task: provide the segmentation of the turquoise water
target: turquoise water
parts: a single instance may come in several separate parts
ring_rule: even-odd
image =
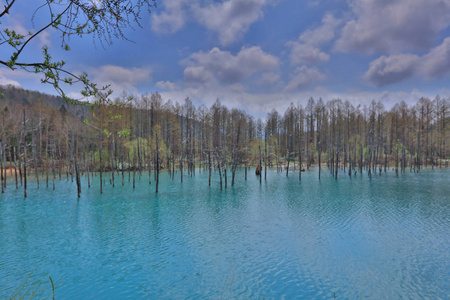
[[[288,179],[284,173],[269,172],[267,181],[260,184],[253,171],[246,182],[242,171],[238,173],[236,186],[220,192],[217,174],[213,174],[212,186],[208,187],[207,173],[198,173],[193,178],[185,176],[181,185],[178,173],[174,181],[162,173],[158,196],[145,174],[136,184],[136,190],[127,181],[124,187],[119,181],[114,188],[108,183],[104,186],[104,193],[100,195],[97,176],[89,190],[84,180],[81,199],[76,199],[76,183],[64,180],[57,183],[56,192],[41,186],[38,191],[34,182],[30,182],[28,198],[24,199],[22,190],[16,191],[11,182],[6,193],[0,196],[0,298],[9,297],[29,275],[28,284],[41,279],[45,287],[50,286],[48,276],[52,277],[57,286],[56,297],[60,299],[188,299],[334,299],[427,299],[448,299],[450,287],[450,170],[425,170],[418,174],[405,173],[397,176],[392,172],[375,177],[358,176],[351,179],[343,175],[336,181],[325,171],[320,182],[317,178],[317,169],[303,173],[301,183],[293,172]]]

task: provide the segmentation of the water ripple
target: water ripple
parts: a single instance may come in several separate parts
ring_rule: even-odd
[[[372,177],[358,176],[351,179],[342,175],[337,181],[329,175],[318,181],[316,171],[305,172],[300,183],[295,175],[288,178],[283,174],[269,171],[268,181],[260,185],[258,178],[251,176],[244,182],[242,172],[237,174],[237,185],[220,192],[216,172],[212,186],[208,187],[207,173],[185,178],[183,184],[171,182],[166,173],[162,175],[159,195],[155,195],[154,188],[143,175],[134,190],[129,183],[114,186],[106,185],[102,196],[98,192],[98,177],[94,178],[91,189],[84,189],[81,199],[71,198],[77,186],[69,181],[59,182],[56,192],[30,187],[30,197],[24,200],[20,192],[9,190],[0,199],[0,297],[6,297],[29,273],[36,280],[53,276],[59,286],[57,295],[63,298],[204,299],[293,299],[297,298],[318,299],[346,298],[393,299],[407,298],[434,299],[445,298],[450,286],[450,243],[449,239],[450,215],[448,170],[398,175],[390,173]]]

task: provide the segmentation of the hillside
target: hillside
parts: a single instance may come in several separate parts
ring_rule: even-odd
[[[0,107],[6,107],[14,111],[22,107],[33,106],[37,106],[41,105],[46,108],[50,109],[59,110],[66,110],[68,105],[61,97],[47,94],[36,91],[32,91],[20,88],[12,85],[4,86],[0,85],[0,92],[4,95],[0,95]],[[83,116],[87,110],[87,108],[80,106],[75,106],[71,105],[71,107],[78,115]]]

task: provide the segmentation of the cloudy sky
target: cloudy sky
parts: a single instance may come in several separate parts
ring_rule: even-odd
[[[309,97],[322,98],[326,101],[337,98],[363,104],[373,99],[382,101],[388,108],[394,103],[404,100],[408,103],[414,103],[422,96],[450,96],[450,0],[219,0],[160,0],[156,9],[142,20],[143,27],[124,31],[131,41],[114,40],[112,45],[104,47],[90,38],[72,38],[69,42],[72,50],[66,53],[60,49],[60,34],[51,30],[46,32],[28,48],[23,57],[29,60],[38,59],[41,45],[49,45],[55,59],[62,59],[68,62],[68,68],[76,72],[86,71],[93,80],[101,84],[109,83],[119,96],[124,91],[137,95],[159,91],[165,99],[181,102],[188,96],[198,105],[210,106],[218,97],[226,106],[241,108],[256,116],[263,116],[273,108],[282,111],[292,102],[304,104]],[[0,71],[0,84],[16,84],[24,88],[55,93],[49,87],[43,87],[36,75],[17,71],[12,72],[1,66]],[[2,23],[20,30],[31,29],[29,9],[22,0]],[[77,95],[73,89],[70,95]]]

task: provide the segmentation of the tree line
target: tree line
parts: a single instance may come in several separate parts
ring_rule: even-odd
[[[334,99],[327,102],[310,98],[305,105],[291,103],[283,113],[274,109],[263,119],[257,119],[240,109],[228,108],[217,99],[211,107],[202,106],[196,107],[188,97],[181,103],[161,99],[161,94],[155,93],[135,97],[124,94],[107,105],[97,104],[94,110],[83,109],[60,100],[61,106],[49,105],[42,97],[31,103],[1,99],[0,166],[2,193],[9,184],[17,188],[22,187],[26,196],[28,179],[36,180],[38,188],[43,185],[55,187],[55,180],[64,178],[77,181],[78,197],[81,192],[81,176],[86,176],[88,188],[94,178],[100,177],[100,193],[106,181],[113,186],[132,180],[135,188],[136,177],[148,172],[149,183],[158,191],[160,170],[167,171],[172,180],[183,180],[183,176],[195,176],[195,172],[208,172],[210,186],[212,176],[218,176],[221,190],[236,183],[236,169],[244,169],[243,181],[247,178],[251,166],[262,181],[267,179],[267,168],[274,168],[288,176],[297,176],[300,181],[302,172],[317,165],[319,180],[324,168],[337,179],[341,171],[350,176],[366,173],[371,176],[392,170],[397,174],[401,172],[419,172],[422,167],[447,167],[449,162],[448,99],[437,96],[433,99],[420,98],[415,105],[409,106],[403,101],[387,110],[381,102],[372,101],[369,105],[354,105],[348,101]]]

